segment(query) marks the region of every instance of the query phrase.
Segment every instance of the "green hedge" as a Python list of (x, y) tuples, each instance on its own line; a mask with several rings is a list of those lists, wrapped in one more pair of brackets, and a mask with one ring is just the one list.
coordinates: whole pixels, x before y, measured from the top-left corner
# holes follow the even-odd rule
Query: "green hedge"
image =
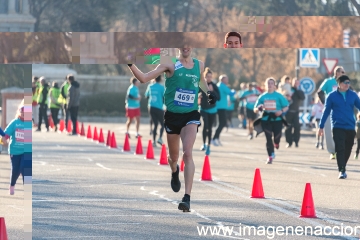
[[(125, 93), (120, 93), (112, 92), (110, 93), (102, 93), (87, 95), (81, 97), (80, 102), (79, 111), (81, 115), (92, 116), (125, 116)], [(141, 100), (141, 114), (145, 116), (149, 115), (148, 114), (147, 105), (147, 99), (143, 97)]]

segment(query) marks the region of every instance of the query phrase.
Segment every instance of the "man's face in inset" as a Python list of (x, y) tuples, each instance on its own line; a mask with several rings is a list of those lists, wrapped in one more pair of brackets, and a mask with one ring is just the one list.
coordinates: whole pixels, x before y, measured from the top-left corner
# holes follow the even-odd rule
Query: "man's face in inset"
[(242, 43), (241, 45), (239, 37), (234, 36), (230, 36), (230, 38), (229, 36), (226, 43), (224, 43), (224, 48), (242, 48)]

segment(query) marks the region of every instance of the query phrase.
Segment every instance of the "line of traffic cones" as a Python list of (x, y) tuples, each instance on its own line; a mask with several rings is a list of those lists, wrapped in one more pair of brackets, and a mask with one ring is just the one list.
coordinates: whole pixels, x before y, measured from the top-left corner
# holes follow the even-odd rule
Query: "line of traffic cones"
[[(303, 200), (299, 218), (300, 217), (303, 218), (317, 218), (315, 211), (315, 208), (313, 199), (312, 194), (311, 185), (310, 183), (306, 183)], [(265, 198), (264, 193), (261, 176), (260, 171), (260, 169), (256, 168), (255, 171), (253, 184), (252, 191), (250, 198)]]

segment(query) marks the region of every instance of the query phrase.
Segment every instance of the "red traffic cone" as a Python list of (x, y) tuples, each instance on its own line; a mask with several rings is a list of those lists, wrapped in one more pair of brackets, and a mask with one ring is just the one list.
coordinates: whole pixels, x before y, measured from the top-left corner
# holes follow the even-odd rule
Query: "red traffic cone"
[(68, 121), (67, 126), (67, 132), (70, 133), (72, 132), (72, 125), (71, 127), (72, 123), (69, 119)]
[(5, 219), (2, 217), (0, 217), (0, 240), (8, 240), (6, 227), (5, 223)]
[(111, 143), (111, 134), (109, 129), (107, 137), (106, 146), (110, 147)]
[(80, 134), (80, 130), (79, 123), (77, 120), (76, 125), (76, 132), (79, 136)]
[(165, 143), (164, 145), (163, 143), (160, 157), (159, 165), (168, 165), (167, 155)]
[(211, 169), (210, 166), (209, 157), (210, 156), (206, 155), (204, 161), (202, 173), (202, 176), (200, 180), (203, 181), (212, 181)]
[(183, 159), (181, 161), (180, 167), (180, 171), (183, 172), (184, 170), (184, 164), (185, 166)]
[(100, 143), (104, 143), (104, 138), (102, 128), (100, 128), (100, 132), (98, 142)]
[(115, 135), (113, 131), (111, 138), (111, 148), (117, 148), (117, 145)]
[(92, 141), (93, 140), (94, 141), (98, 141), (98, 138), (97, 129), (98, 128), (94, 127), (94, 132)]
[(263, 187), (261, 178), (260, 169), (258, 168), (256, 168), (254, 178), (252, 191), (251, 198), (265, 198), (264, 195)]
[(123, 147), (122, 152), (130, 151), (130, 145), (128, 137), (128, 134), (125, 134), (125, 138)]
[(80, 136), (85, 136), (84, 124), (82, 123), (81, 127)]
[(91, 139), (92, 137), (91, 131), (91, 127), (89, 124), (87, 132), (87, 139)]
[(65, 128), (65, 124), (63, 119), (61, 119), (59, 123), (59, 132), (63, 132)]
[(49, 125), (51, 129), (55, 129), (53, 128), (55, 127), (54, 124), (53, 120), (51, 116), (48, 116), (48, 119)]
[(152, 142), (153, 141), (149, 140), (148, 145), (146, 156), (144, 159), (153, 159), (155, 158), (154, 155), (153, 147)]
[(317, 218), (316, 214), (315, 213), (315, 208), (312, 195), (311, 185), (310, 183), (306, 183), (302, 206), (301, 213), (300, 217), (307, 218)]
[(139, 136), (138, 135), (138, 140), (135, 153), (133, 154), (138, 155), (139, 155), (143, 154), (143, 150), (141, 141), (141, 137)]

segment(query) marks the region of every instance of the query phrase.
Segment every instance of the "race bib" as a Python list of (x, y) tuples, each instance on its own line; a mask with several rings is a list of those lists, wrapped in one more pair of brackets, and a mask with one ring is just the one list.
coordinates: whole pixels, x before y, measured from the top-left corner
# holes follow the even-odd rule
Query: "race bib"
[(333, 91), (337, 90), (338, 86), (336, 85), (335, 84), (332, 88)]
[(194, 106), (195, 96), (195, 90), (190, 90), (178, 88), (177, 87), (174, 100), (174, 104), (177, 106), (186, 107), (192, 107)]
[(247, 102), (251, 103), (255, 103), (258, 97), (253, 95), (248, 97), (247, 98)]
[(274, 100), (265, 100), (264, 102), (264, 106), (267, 111), (277, 110), (276, 109), (276, 101)]
[(15, 132), (15, 138), (17, 142), (24, 142), (24, 136), (25, 138), (24, 130), (20, 129), (16, 129)]

